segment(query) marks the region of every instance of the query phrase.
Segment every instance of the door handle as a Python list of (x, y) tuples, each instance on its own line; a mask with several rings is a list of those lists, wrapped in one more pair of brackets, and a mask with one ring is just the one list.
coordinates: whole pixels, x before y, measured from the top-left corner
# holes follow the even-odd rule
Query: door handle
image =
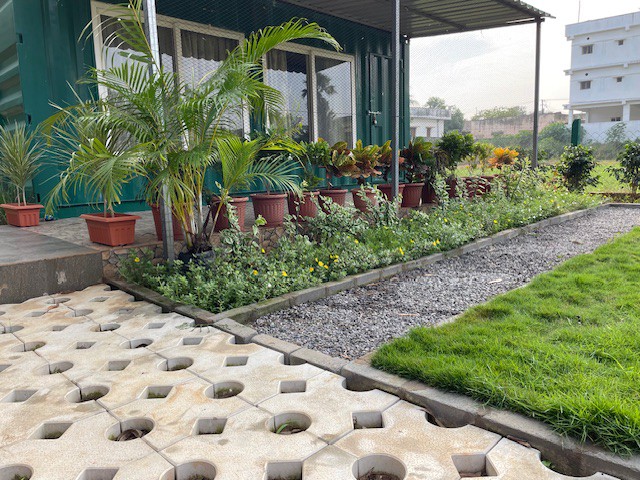
[(377, 116), (382, 114), (382, 112), (378, 111), (373, 111), (369, 110), (367, 113), (372, 116), (372, 125), (376, 126), (378, 122), (377, 121)]

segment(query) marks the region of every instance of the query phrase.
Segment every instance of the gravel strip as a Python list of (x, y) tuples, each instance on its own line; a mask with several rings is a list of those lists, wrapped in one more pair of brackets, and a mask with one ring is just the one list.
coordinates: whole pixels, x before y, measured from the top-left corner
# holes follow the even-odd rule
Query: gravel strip
[(413, 327), (421, 325), (436, 325), (446, 321), (470, 307), (485, 302), (490, 298), (528, 283), (533, 276), (552, 269), (569, 258), (592, 251), (618, 234), (627, 232), (640, 223), (640, 210), (629, 208), (610, 208), (599, 210), (581, 218), (559, 225), (545, 227), (526, 235), (455, 258), (444, 260), (426, 268), (403, 273), (389, 280), (349, 290), (316, 302), (304, 304), (256, 319), (253, 326), (259, 332), (337, 357), (352, 359), (358, 358), (393, 338), (401, 336)]

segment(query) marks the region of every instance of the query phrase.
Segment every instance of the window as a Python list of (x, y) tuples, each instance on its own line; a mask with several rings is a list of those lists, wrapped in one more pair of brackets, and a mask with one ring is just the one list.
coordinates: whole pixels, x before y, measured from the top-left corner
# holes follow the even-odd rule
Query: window
[(586, 90), (591, 89), (591, 81), (581, 81), (580, 84), (580, 90)]
[(293, 138), (297, 141), (310, 141), (309, 94), (308, 56), (302, 53), (279, 50), (273, 50), (267, 54), (265, 78), (267, 85), (274, 87), (282, 93), (285, 101), (284, 117), (280, 120), (286, 128), (293, 129)]
[(617, 42), (618, 46), (623, 46), (625, 42), (625, 40), (618, 40)]
[(593, 53), (593, 46), (592, 44), (590, 45), (586, 45), (582, 46), (582, 54), (584, 55)]
[(432, 136), (432, 129), (433, 131), (432, 127), (427, 127), (426, 130), (426, 136), (427, 138), (431, 138)]
[[(237, 47), (243, 36), (237, 33), (220, 31), (211, 27), (167, 17), (158, 16), (158, 35), (161, 63), (164, 69), (178, 74), (181, 80), (194, 87), (217, 69), (230, 51)], [(129, 57), (126, 53), (134, 53), (132, 48), (117, 37), (118, 23), (112, 20), (118, 13), (117, 7), (95, 2), (93, 6), (94, 10), (94, 30), (96, 34), (95, 49), (98, 67), (103, 68), (115, 67), (135, 60)], [(240, 135), (247, 130), (248, 120), (247, 115), (239, 110), (225, 114), (227, 128)], [(107, 95), (107, 91), (100, 94)]]
[(621, 121), (621, 117), (617, 116), (619, 117), (611, 117), (611, 122), (619, 122)]
[(326, 140), (331, 144), (344, 140), (350, 142), (354, 135), (353, 124), (354, 120), (353, 111), (353, 93), (352, 62), (345, 60), (315, 56), (315, 62), (316, 78), (317, 136)]
[(616, 82), (618, 83), (622, 83), (623, 81), (623, 77), (616, 77)]

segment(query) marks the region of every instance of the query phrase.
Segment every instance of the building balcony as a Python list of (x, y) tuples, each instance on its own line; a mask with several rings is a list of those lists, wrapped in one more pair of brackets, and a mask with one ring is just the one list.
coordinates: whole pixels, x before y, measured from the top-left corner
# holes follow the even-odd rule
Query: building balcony
[(451, 120), (451, 111), (448, 109), (444, 109), (424, 107), (410, 107), (411, 118), (425, 118), (441, 120)]

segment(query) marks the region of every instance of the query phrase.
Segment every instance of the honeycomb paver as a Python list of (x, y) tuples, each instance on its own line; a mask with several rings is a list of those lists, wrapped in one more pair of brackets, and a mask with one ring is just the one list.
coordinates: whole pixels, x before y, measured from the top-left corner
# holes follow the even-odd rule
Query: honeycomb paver
[[(237, 344), (233, 336), (211, 327), (195, 327), (193, 320), (174, 313), (162, 313), (160, 308), (101, 284), (79, 292), (39, 297), (20, 304), (0, 306), (0, 480), (26, 477), (32, 480), (176, 480), (196, 478), (223, 480), (352, 480), (370, 471), (386, 470), (405, 480), (457, 480), (475, 475), (504, 480), (569, 480), (541, 464), (538, 452), (471, 425), (448, 430), (429, 423), (423, 410), (382, 391), (357, 392), (348, 390), (344, 378), (308, 364), (287, 365), (283, 354), (256, 344)], [(588, 478), (612, 480), (609, 476), (598, 474)]]

